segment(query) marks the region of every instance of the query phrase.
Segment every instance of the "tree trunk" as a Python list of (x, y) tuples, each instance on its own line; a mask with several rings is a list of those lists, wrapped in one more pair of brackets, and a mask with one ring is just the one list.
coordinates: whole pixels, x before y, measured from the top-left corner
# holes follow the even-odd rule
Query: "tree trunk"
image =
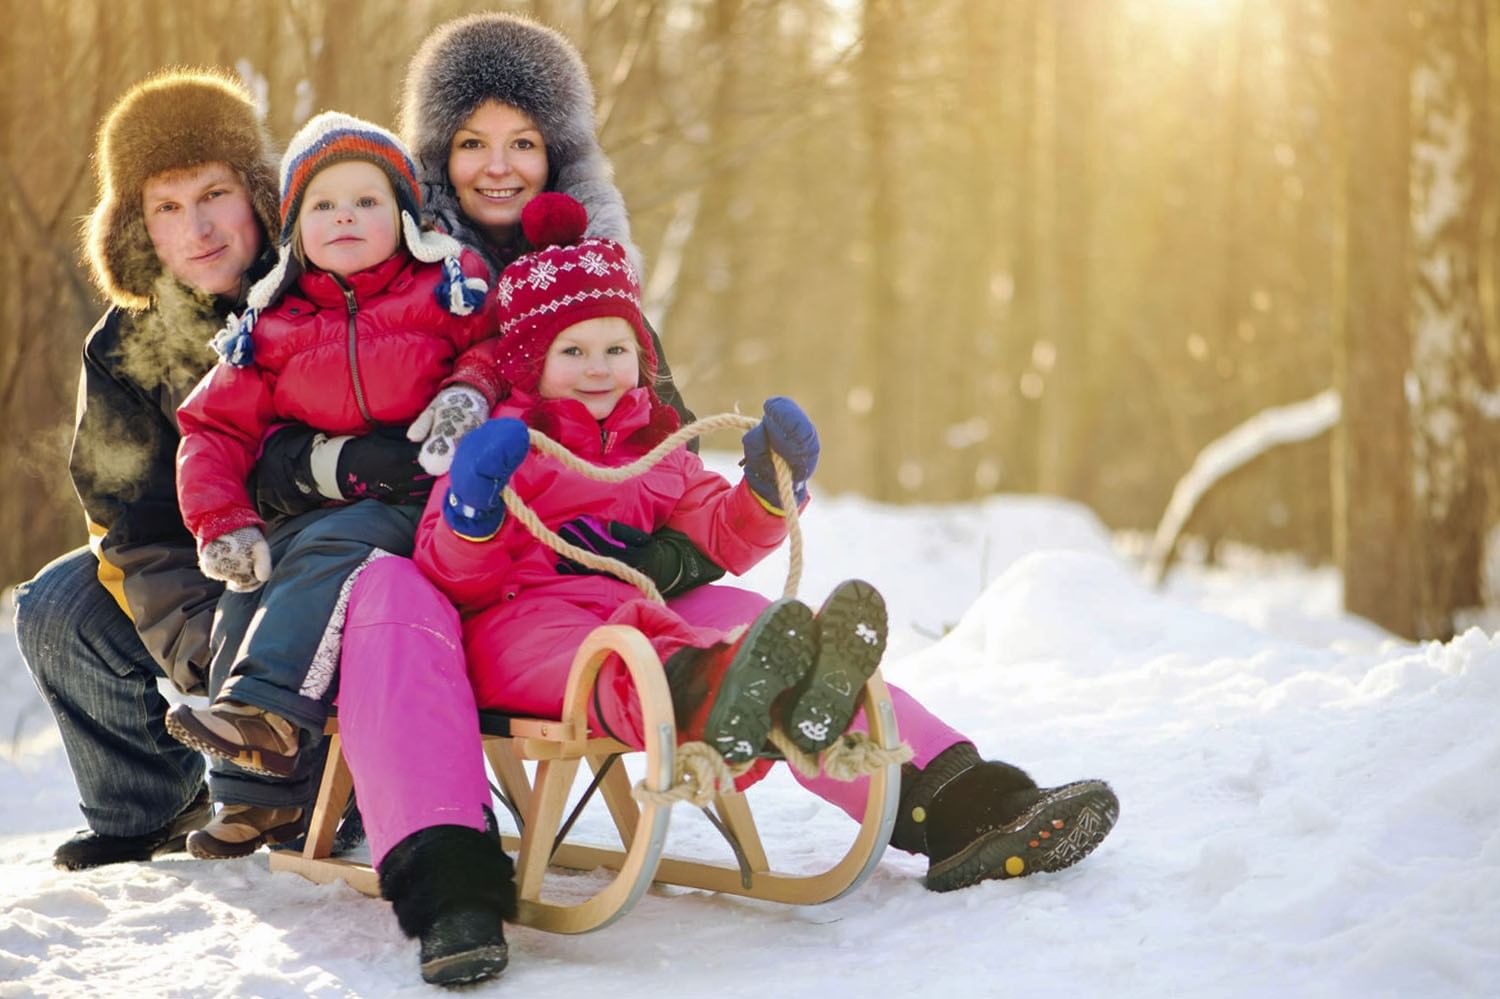
[(899, 348), (898, 338), (909, 335), (901, 320), (901, 300), (898, 288), (899, 270), (897, 197), (899, 188), (893, 143), (898, 132), (893, 117), (892, 79), (897, 65), (895, 43), (901, 7), (900, 0), (867, 0), (864, 13), (864, 47), (860, 60), (861, 104), (868, 159), (868, 236), (870, 244), (867, 284), (874, 356), (864, 371), (871, 389), (870, 414), (872, 426), (870, 457), (874, 498), (888, 502), (900, 498), (899, 476), (902, 430), (893, 424), (910, 416), (896, 414), (896, 380), (907, 375), (886, 347)]
[(1345, 608), (1407, 638), (1417, 637), (1417, 592), (1411, 425), (1405, 386), (1412, 354), (1409, 324), (1409, 206), (1411, 30), (1404, 2), (1367, 4), (1360, 0), (1339, 0), (1335, 5), (1335, 54), (1344, 137), (1344, 284), (1336, 338), (1336, 381), (1344, 403), (1344, 417), (1335, 434), (1333, 478), (1336, 552), (1342, 569)]
[(1482, 428), (1475, 404), (1487, 381), (1479, 291), (1480, 222), (1489, 165), (1484, 113), (1486, 105), (1485, 13), (1482, 0), (1426, 0), (1419, 58), (1414, 75), (1413, 217), (1414, 221), (1413, 372), (1418, 390), (1413, 406), (1414, 482), (1418, 516), (1418, 636), (1445, 640), (1453, 634), (1453, 611), (1478, 605), (1481, 599), (1481, 558), (1486, 521), (1485, 471), (1491, 466), (1481, 442)]
[(1043, 251), (1051, 258), (1047, 286), (1050, 371), (1043, 390), (1038, 465), (1039, 488), (1044, 492), (1087, 501), (1091, 490), (1093, 457), (1088, 440), (1092, 425), (1089, 256), (1092, 226), (1093, 188), (1091, 153), (1094, 105), (1098, 99), (1093, 80), (1097, 52), (1091, 42), (1095, 23), (1102, 11), (1090, 0), (1063, 0), (1048, 7), (1051, 35), (1052, 102), (1051, 141), (1053, 188), (1051, 203), (1051, 230)]

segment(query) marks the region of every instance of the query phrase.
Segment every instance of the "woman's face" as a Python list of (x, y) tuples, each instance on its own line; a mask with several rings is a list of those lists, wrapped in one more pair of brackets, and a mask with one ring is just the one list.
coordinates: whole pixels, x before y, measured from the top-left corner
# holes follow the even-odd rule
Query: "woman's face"
[(523, 206), (544, 189), (548, 178), (548, 159), (541, 133), (533, 121), (517, 108), (491, 100), (480, 105), (456, 131), (450, 143), (447, 171), (465, 216), (491, 239), (501, 244), (514, 236)]

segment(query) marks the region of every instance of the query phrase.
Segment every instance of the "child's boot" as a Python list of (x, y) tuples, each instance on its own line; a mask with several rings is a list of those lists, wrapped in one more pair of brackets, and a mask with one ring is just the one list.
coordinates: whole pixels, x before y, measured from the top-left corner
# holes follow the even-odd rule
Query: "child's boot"
[(1120, 804), (1105, 781), (1089, 780), (1041, 789), (1023, 770), (1002, 762), (981, 760), (972, 743), (962, 742), (947, 748), (921, 770), (908, 766), (904, 769), (900, 803), (891, 845), (930, 858), (925, 885), (933, 891), (949, 891), (991, 879), (1004, 879), (1060, 870), (1082, 860), (1105, 838), (1117, 819)]
[(794, 745), (813, 755), (828, 747), (846, 731), (856, 711), (862, 690), (882, 659), (887, 639), (887, 615), (883, 598), (869, 583), (850, 579), (836, 586), (815, 616), (818, 629), (818, 655), (813, 669), (777, 705), (783, 728)]
[(461, 986), (497, 976), (508, 964), (508, 949), (503, 935), (502, 920), (514, 918), (517, 904), (512, 865), (495, 835), (463, 826), (441, 825), (418, 830), (392, 848), (377, 867), (382, 896), (392, 902), (400, 927), (406, 935), (420, 940), (420, 967), (424, 982), (447, 986)]
[(289, 777), (294, 770), (299, 744), (299, 732), (294, 724), (278, 715), (255, 706), (228, 700), (211, 703), (207, 708), (193, 708), (183, 704), (174, 705), (166, 714), (166, 728), (177, 740), (194, 749), (225, 759), (250, 772), (279, 777)]
[(817, 630), (811, 609), (792, 598), (771, 603), (736, 641), (707, 648), (683, 648), (667, 658), (664, 668), (671, 693), (680, 742), (701, 740), (716, 749), (728, 764), (738, 764), (754, 758), (764, 745), (771, 728), (771, 707), (776, 698), (803, 678), (812, 667), (817, 654)]
[(189, 834), (186, 841), (187, 850), (194, 858), (206, 860), (229, 859), (247, 856), (263, 845), (273, 845), (293, 839), (302, 833), (303, 808), (279, 808), (239, 804), (225, 804), (205, 827)]

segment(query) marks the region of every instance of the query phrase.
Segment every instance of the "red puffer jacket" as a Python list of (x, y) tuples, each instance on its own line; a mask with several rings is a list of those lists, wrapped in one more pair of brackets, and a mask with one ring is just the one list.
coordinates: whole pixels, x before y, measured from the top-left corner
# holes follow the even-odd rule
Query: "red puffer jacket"
[[(245, 486), (266, 432), (277, 422), (300, 422), (331, 435), (360, 434), (381, 425), (406, 425), (419, 415), (443, 385), (457, 380), (477, 386), (494, 404), (495, 380), (490, 361), (473, 345), (497, 332), (493, 295), (470, 316), (452, 316), (433, 295), (442, 275), (441, 263), (421, 263), (402, 251), (382, 263), (341, 280), (326, 272), (309, 272), (254, 324), (254, 363), (244, 368), (218, 363), (184, 401), (177, 414), (182, 436), (177, 455), (177, 488), (184, 521), (200, 545), (242, 526), (263, 526)], [(461, 261), (467, 277), (487, 274), (481, 259), (466, 250)]]
[[(666, 526), (683, 532), (714, 561), (737, 575), (753, 566), (783, 542), (786, 520), (769, 512), (742, 481), (736, 485), (704, 467), (699, 457), (682, 447), (648, 470), (620, 484), (596, 481), (533, 449), (508, 483), (551, 530), (584, 513), (628, 524), (649, 533)], [(508, 515), (495, 537), (477, 543), (452, 532), (441, 515), (449, 481), (446, 476), (436, 482), (418, 530), (414, 559), (466, 617), (498, 604), (552, 595), (611, 607), (640, 595), (631, 584), (600, 575), (567, 575), (556, 572), (557, 555), (532, 536), (515, 518)], [(493, 417), (516, 417), (561, 443), (580, 458), (595, 464), (620, 467), (642, 456), (677, 426), (662, 426), (666, 406), (653, 407), (647, 389), (639, 388), (626, 394), (602, 423), (594, 420), (581, 403), (572, 399), (543, 401), (517, 392), (493, 411)], [(466, 625), (466, 634), (485, 623), (478, 619)]]

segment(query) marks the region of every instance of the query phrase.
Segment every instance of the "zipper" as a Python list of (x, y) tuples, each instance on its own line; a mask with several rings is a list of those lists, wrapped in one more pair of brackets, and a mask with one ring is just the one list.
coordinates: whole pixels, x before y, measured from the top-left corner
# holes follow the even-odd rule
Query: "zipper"
[(373, 428), (376, 424), (368, 408), (359, 372), (357, 352), (357, 333), (356, 318), (358, 307), (353, 290), (337, 275), (332, 275), (338, 284), (344, 296), (348, 315), (347, 335), (348, 357), (352, 384), (357, 405), (364, 420)]

